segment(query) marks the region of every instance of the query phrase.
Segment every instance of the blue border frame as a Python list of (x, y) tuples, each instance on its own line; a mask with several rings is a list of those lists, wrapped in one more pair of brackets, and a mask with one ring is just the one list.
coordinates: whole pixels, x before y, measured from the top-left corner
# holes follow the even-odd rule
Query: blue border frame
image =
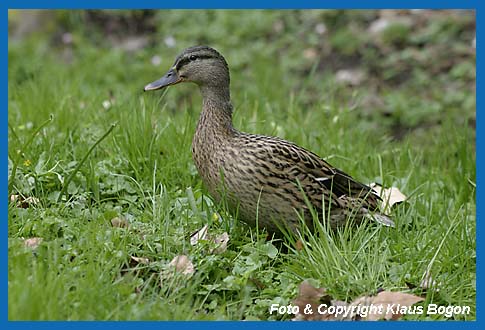
[(291, 9), (295, 8), (306, 9), (326, 8), (331, 9), (361, 9), (384, 8), (388, 9), (411, 8), (436, 8), (459, 9), (472, 9), (477, 8), (479, 1), (433, 0), (400, 0), (391, 2), (380, 0), (367, 0), (364, 5), (363, 1), (354, 0), (328, 1), (324, 2), (316, 0), (303, 0), (297, 1), (282, 0), (278, 2), (249, 0), (244, 1), (240, 0), (232, 1), (210, 0), (202, 1), (186, 0), (170, 2), (163, 2), (155, 0), (142, 0), (135, 3), (121, 3), (115, 0), (103, 0), (97, 1), (89, 0), (65, 3), (67, 1), (57, 0), (44, 1), (41, 3), (30, 0), (9, 0), (5, 7), (15, 9), (50, 8), (55, 8), (59, 9), (70, 8), (74, 9), (97, 8), (105, 8), (155, 9), (159, 8), (198, 9), (212, 8), (216, 9), (252, 9), (256, 8), (273, 9)]
[[(198, 9), (209, 8), (239, 9), (262, 8), (280, 9), (303, 8), (309, 9), (318, 8), (361, 9), (387, 8), (391, 9), (400, 8), (436, 8), (459, 9), (476, 9), (477, 38), (480, 28), (479, 1), (433, 0), (402, 0), (390, 2), (379, 0), (370, 0), (365, 2), (354, 0), (329, 1), (330, 3), (315, 0), (285, 1), (272, 2), (268, 1), (240, 0), (230, 2), (217, 0), (201, 1), (188, 1), (164, 2), (152, 0), (139, 0), (135, 3), (106, 0), (89, 0), (74, 2), (55, 0), (39, 2), (30, 0), (9, 0), (1, 2), (3, 23), (1, 26), (4, 49), (1, 54), (3, 82), (5, 84), (1, 90), (5, 105), (1, 112), (2, 121), (0, 147), (3, 156), (2, 179), (3, 198), (1, 204), (2, 212), (5, 216), (2, 228), (5, 239), (8, 232), (7, 211), (8, 182), (7, 173), (8, 128), (7, 124), (8, 116), (8, 93), (7, 89), (8, 65), (8, 9), (56, 8), (60, 9), (70, 8), (74, 9), (93, 8), (141, 8), (150, 9), (177, 8), (181, 9), (188, 8)], [(338, 328), (358, 327), (362, 328), (379, 327), (394, 328), (414, 326), (419, 327), (432, 328), (443, 327), (448, 328), (457, 326), (471, 328), (477, 328), (483, 325), (480, 314), (481, 296), (477, 294), (477, 322), (412, 322), (350, 322), (339, 323), (301, 322), (205, 322), (201, 321), (181, 322), (81, 322), (36, 322), (8, 321), (7, 248), (6, 238), (2, 250), (3, 259), (0, 275), (4, 295), (1, 324), (2, 328), (16, 329), (31, 328), (44, 329), (75, 328), (124, 329), (155, 329), (176, 327), (180, 329), (196, 327), (202, 329), (255, 327), (261, 329), (295, 329), (314, 328), (330, 326)], [(478, 168), (485, 164), (480, 152), (482, 142), (485, 138), (485, 133), (481, 129), (483, 116), (478, 110), (481, 104), (480, 81), (479, 73), (483, 71), (480, 57), (477, 57), (477, 102), (476, 141), (477, 151), (476, 164)], [(481, 187), (482, 177), (481, 173), (477, 171), (477, 224), (479, 229), (481, 224), (479, 220), (483, 211), (483, 205), (485, 201)], [(481, 273), (481, 266), (477, 257), (477, 273)], [(477, 292), (481, 287), (480, 281), (477, 281)], [(479, 242), (480, 230), (477, 230), (477, 239)], [(481, 42), (477, 42), (477, 55), (479, 55), (478, 47)], [(478, 252), (480, 244), (476, 245)]]

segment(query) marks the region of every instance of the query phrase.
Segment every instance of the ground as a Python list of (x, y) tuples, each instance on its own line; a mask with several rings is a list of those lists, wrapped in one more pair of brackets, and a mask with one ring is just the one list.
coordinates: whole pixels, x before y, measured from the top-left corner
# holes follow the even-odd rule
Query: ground
[[(348, 301), (383, 290), (410, 293), (426, 298), (420, 305), (469, 305), (471, 315), (452, 315), (451, 319), (475, 319), (476, 280), (475, 227), (475, 12), (466, 11), (169, 11), (105, 11), (9, 12), (9, 221), (8, 225), (9, 319), (91, 320), (206, 319), (287, 320), (293, 316), (270, 314), (271, 304), (287, 305), (297, 297), (299, 284), (306, 279), (339, 300)], [(279, 136), (300, 144), (361, 181), (398, 187), (409, 199), (391, 211), (397, 228), (367, 225), (334, 233), (322, 227), (299, 243), (268, 241), (265, 233), (245, 226), (221, 205), (214, 204), (204, 188), (191, 159), (190, 146), (200, 108), (200, 96), (195, 86), (181, 85), (159, 93), (143, 94), (143, 86), (164, 74), (183, 47), (207, 43), (222, 52), (231, 67), (232, 95), (235, 111), (234, 126), (247, 132)], [(192, 246), (190, 236), (207, 224), (209, 236)], [(230, 238), (226, 249), (218, 249), (212, 239), (226, 232)], [(449, 319), (443, 315), (406, 315), (405, 319)], [(174, 257), (187, 263), (174, 267)]]

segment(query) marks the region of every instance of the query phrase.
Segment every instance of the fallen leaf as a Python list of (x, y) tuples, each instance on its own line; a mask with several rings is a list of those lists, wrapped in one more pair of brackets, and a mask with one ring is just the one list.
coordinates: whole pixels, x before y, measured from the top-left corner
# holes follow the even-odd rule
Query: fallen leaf
[[(294, 305), (298, 306), (298, 312), (292, 320), (329, 320), (333, 317), (328, 314), (322, 314), (318, 313), (318, 306), (324, 303), (331, 306), (331, 301), (324, 288), (317, 288), (312, 285), (306, 280), (300, 284), (299, 289), (298, 297), (292, 301)], [(305, 313), (305, 308), (311, 307), (312, 313)]]
[(396, 187), (384, 188), (380, 185), (376, 183), (371, 183), (369, 186), (381, 197), (382, 201), (380, 208), (383, 213), (389, 214), (393, 205), (400, 203), (406, 200), (408, 198)]
[[(368, 306), (369, 310), (368, 314), (361, 318), (364, 320), (374, 321), (383, 319), (388, 320), (397, 320), (407, 313), (413, 305), (424, 300), (424, 298), (407, 293), (397, 292), (383, 291), (374, 296), (365, 296), (358, 298), (351, 303), (349, 307), (356, 306)], [(359, 315), (354, 314), (348, 316), (352, 318), (353, 320)], [(376, 308), (371, 308), (372, 305)]]
[(325, 295), (326, 290), (323, 288), (317, 288), (312, 285), (306, 280), (300, 284), (299, 289), (299, 297), (300, 297), (311, 300), (318, 300), (323, 296)]
[(35, 249), (42, 243), (43, 239), (44, 238), (38, 237), (34, 237), (32, 238), (24, 239), (23, 244), (24, 242), (24, 246), (33, 249)]
[(193, 246), (197, 245), (201, 241), (208, 241), (214, 243), (216, 246), (212, 249), (210, 251), (211, 254), (221, 254), (227, 250), (227, 245), (229, 241), (229, 236), (227, 232), (221, 234), (216, 236), (210, 235), (208, 229), (208, 225), (205, 225), (199, 230), (194, 233), (190, 236), (190, 244)]
[(170, 283), (171, 286), (185, 285), (186, 280), (192, 276), (195, 272), (195, 268), (188, 256), (184, 255), (180, 255), (173, 258), (170, 263), (166, 264), (162, 269), (159, 274), (159, 281), (161, 287), (166, 286), (166, 283)]
[(127, 228), (129, 227), (129, 223), (125, 218), (121, 217), (116, 217), (112, 219), (111, 218), (111, 223), (113, 227), (122, 228)]
[[(303, 281), (299, 287), (299, 292), (297, 298), (293, 300), (293, 304), (298, 307), (298, 312), (292, 320), (320, 320), (324, 321), (347, 320), (371, 320), (371, 321), (384, 319), (389, 320), (396, 320), (400, 318), (408, 312), (412, 312), (413, 305), (424, 300), (424, 298), (407, 293), (397, 292), (381, 291), (375, 296), (363, 296), (356, 299), (350, 304), (344, 301), (334, 300), (331, 296), (327, 294), (325, 288), (316, 288), (307, 281)], [(324, 304), (327, 306), (319, 309)], [(328, 311), (334, 312), (332, 315)]]
[(225, 232), (220, 235), (216, 236), (213, 240), (216, 245), (217, 246), (213, 249), (212, 249), (211, 253), (215, 254), (219, 254), (224, 253), (227, 249), (227, 245), (229, 241), (229, 236), (227, 232)]
[(193, 246), (197, 245), (200, 240), (207, 240), (208, 232), (208, 225), (205, 225), (199, 230), (194, 233), (190, 236), (190, 244)]
[(149, 264), (149, 259), (144, 257), (140, 257), (130, 256), (130, 266), (133, 267), (137, 266), (139, 264)]
[(37, 205), (40, 201), (38, 198), (34, 197), (24, 197), (20, 195), (15, 194), (10, 196), (10, 202), (15, 203), (16, 207), (21, 208), (28, 208), (28, 207)]
[(195, 268), (191, 261), (190, 260), (186, 255), (181, 255), (173, 258), (169, 265), (170, 266), (175, 268), (176, 272), (180, 273), (184, 275), (190, 275), (194, 273), (195, 272)]

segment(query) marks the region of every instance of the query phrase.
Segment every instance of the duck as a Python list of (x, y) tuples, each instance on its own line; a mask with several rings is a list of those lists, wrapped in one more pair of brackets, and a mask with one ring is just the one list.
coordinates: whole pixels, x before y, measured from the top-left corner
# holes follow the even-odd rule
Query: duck
[(199, 174), (207, 190), (216, 202), (224, 202), (239, 220), (275, 236), (280, 236), (286, 232), (298, 234), (305, 225), (312, 233), (318, 220), (333, 230), (344, 227), (349, 223), (360, 224), (366, 218), (386, 226), (394, 227), (394, 223), (390, 216), (379, 211), (380, 197), (367, 185), (356, 180), (348, 174), (332, 165), (316, 154), (294, 143), (277, 137), (241, 132), (234, 127), (232, 119), (233, 109), (230, 94), (230, 75), (228, 63), (218, 51), (208, 46), (193, 46), (182, 51), (176, 58), (172, 67), (161, 78), (146, 85), (143, 91), (154, 91), (178, 84), (189, 82), (198, 86), (202, 97), (202, 109), (192, 141), (192, 157)]

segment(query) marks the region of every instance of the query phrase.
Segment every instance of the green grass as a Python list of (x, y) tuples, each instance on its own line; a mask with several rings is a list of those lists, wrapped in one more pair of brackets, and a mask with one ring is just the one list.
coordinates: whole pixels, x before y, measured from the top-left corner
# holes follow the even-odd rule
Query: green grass
[[(143, 94), (141, 87), (160, 76), (172, 63), (172, 57), (164, 57), (159, 67), (149, 64), (154, 50), (147, 49), (134, 54), (86, 45), (74, 50), (72, 62), (62, 61), (62, 49), (47, 51), (38, 41), (29, 39), (9, 45), (9, 174), (10, 194), (39, 198), (37, 203), (23, 209), (10, 202), (8, 232), (9, 320), (142, 320), (289, 319), (269, 314), (271, 303), (287, 304), (296, 297), (299, 283), (306, 278), (325, 288), (336, 299), (351, 301), (358, 296), (375, 293), (379, 288), (425, 295), (427, 304), (472, 306), (472, 315), (456, 315), (456, 319), (475, 319), (476, 278), (475, 231), (475, 132), (466, 124), (474, 115), (474, 104), (465, 108), (467, 115), (457, 121), (462, 90), (456, 90), (456, 98), (443, 92), (440, 84), (429, 87), (428, 99), (410, 98), (408, 89), (386, 89), (385, 97), (402, 118), (412, 121), (439, 114), (440, 124), (413, 132), (395, 141), (384, 117), (370, 118), (360, 112), (359, 102), (368, 92), (361, 88), (344, 103), (339, 97), (350, 92), (337, 86), (330, 77), (315, 71), (306, 75), (290, 74), (285, 66), (272, 64), (266, 55), (254, 58), (249, 72), (235, 68), (232, 72), (235, 126), (246, 131), (283, 137), (310, 149), (361, 181), (399, 187), (409, 198), (392, 213), (398, 227), (393, 229), (371, 226), (331, 233), (321, 228), (307, 239), (302, 250), (280, 250), (279, 244), (266, 241), (265, 235), (239, 222), (221, 205), (215, 205), (205, 191), (191, 159), (190, 146), (200, 108), (200, 97), (195, 86), (181, 85), (160, 93)], [(223, 254), (209, 254), (211, 242), (191, 247), (189, 236), (206, 224), (213, 235), (228, 231), (231, 241)], [(197, 270), (190, 277), (172, 273), (168, 264), (176, 255), (188, 255)], [(24, 246), (22, 238), (39, 237), (44, 239), (35, 251)], [(437, 284), (424, 292), (419, 285), (427, 272)], [(124, 217), (129, 223), (129, 228), (114, 228), (110, 221), (115, 217)], [(133, 265), (130, 256), (149, 258), (150, 264)], [(410, 315), (405, 319), (447, 319), (443, 316)], [(116, 122), (116, 127), (89, 153), (91, 149)], [(234, 48), (226, 56), (229, 63), (238, 62), (230, 56)]]

